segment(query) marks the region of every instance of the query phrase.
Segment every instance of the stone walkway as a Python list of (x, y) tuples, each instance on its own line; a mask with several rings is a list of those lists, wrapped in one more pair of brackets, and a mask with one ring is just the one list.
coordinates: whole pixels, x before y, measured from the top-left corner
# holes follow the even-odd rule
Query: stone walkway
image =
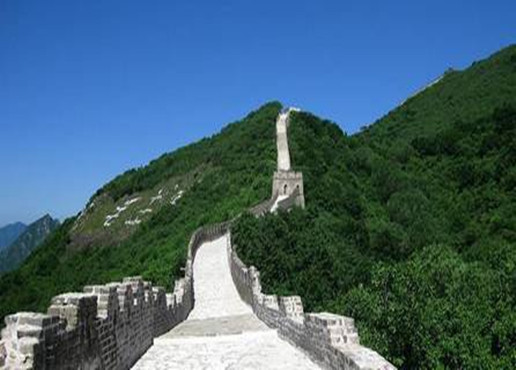
[(280, 171), (289, 171), (291, 166), (290, 162), (290, 158), (288, 146), (287, 131), (287, 120), (289, 115), (289, 111), (284, 111), (286, 112), (281, 112), (278, 116), (276, 124), (277, 146), (277, 169)]
[(252, 314), (252, 309), (242, 301), (234, 284), (231, 276), (227, 252), (228, 237), (224, 236), (214, 241), (205, 243), (200, 247), (195, 256), (193, 270), (195, 303), (194, 308), (187, 319), (201, 319), (228, 316), (247, 314)]
[(195, 306), (187, 320), (162, 336), (154, 340), (154, 344), (134, 366), (134, 370), (185, 369), (228, 369), (293, 369), (297, 370), (320, 369), (306, 355), (278, 337), (276, 331), (269, 328), (253, 314), (251, 308), (241, 300), (231, 278), (227, 254), (227, 235), (214, 241), (203, 244), (198, 251), (194, 263), (194, 280)]

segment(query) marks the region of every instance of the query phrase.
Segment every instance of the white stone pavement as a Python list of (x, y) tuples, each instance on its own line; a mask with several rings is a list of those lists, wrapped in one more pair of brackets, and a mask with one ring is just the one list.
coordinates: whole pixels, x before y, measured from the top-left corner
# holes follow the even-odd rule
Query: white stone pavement
[(239, 369), (293, 369), (297, 370), (320, 369), (306, 355), (288, 343), (279, 338), (275, 330), (269, 328), (253, 314), (251, 308), (241, 300), (231, 278), (227, 254), (228, 237), (224, 236), (214, 241), (205, 243), (198, 250), (194, 263), (194, 280), (195, 306), (187, 320), (164, 335), (154, 340), (154, 344), (134, 366), (134, 370), (175, 369)]
[(295, 349), (278, 338), (273, 330), (215, 337), (195, 337), (183, 339), (156, 339), (154, 344), (145, 355), (141, 358), (133, 369), (157, 370), (174, 369), (239, 370), (255, 369), (272, 370), (293, 370), (318, 369), (306, 357)]
[(277, 147), (277, 167), (278, 171), (289, 171), (291, 166), (290, 162), (290, 158), (288, 145), (287, 132), (287, 122), (290, 110), (286, 110), (288, 111), (282, 112), (278, 115), (276, 123)]
[(195, 306), (187, 319), (201, 319), (247, 314), (252, 314), (252, 309), (242, 301), (234, 284), (231, 276), (227, 252), (228, 237), (224, 236), (211, 242), (204, 243), (198, 250), (194, 260), (193, 270)]

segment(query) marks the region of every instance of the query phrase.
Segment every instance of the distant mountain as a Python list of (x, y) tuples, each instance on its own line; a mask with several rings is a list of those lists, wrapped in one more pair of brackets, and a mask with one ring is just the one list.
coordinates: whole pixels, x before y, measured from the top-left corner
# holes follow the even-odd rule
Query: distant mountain
[(24, 232), (27, 227), (24, 223), (17, 222), (5, 226), (0, 229), (0, 251), (8, 247)]
[(47, 214), (28, 226), (21, 224), (24, 228), (24, 230), (14, 242), (0, 252), (0, 274), (16, 269), (30, 254), (37, 246), (41, 244), (50, 233), (59, 226), (59, 221)]

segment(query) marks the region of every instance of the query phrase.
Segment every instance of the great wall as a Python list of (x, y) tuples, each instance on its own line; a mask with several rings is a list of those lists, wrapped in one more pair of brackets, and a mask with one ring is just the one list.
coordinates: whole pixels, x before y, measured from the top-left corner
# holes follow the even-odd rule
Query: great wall
[[(53, 298), (47, 313), (20, 312), (6, 317), (0, 344), (0, 369), (288, 369), (396, 369), (376, 352), (359, 344), (359, 338), (353, 319), (329, 313), (304, 313), (300, 296), (279, 297), (262, 293), (259, 271), (252, 266), (248, 267), (239, 259), (231, 242), (231, 221), (203, 227), (194, 232), (190, 240), (184, 278), (175, 281), (173, 293), (166, 293), (163, 287), (155, 287), (138, 277), (129, 277), (120, 282), (85, 287), (83, 293), (66, 293)], [(276, 122), (278, 155), (277, 171), (273, 174), (272, 198), (250, 209), (251, 213), (258, 217), (272, 211), (305, 205), (302, 173), (291, 171), (287, 135), (290, 114), (294, 109), (282, 110)]]

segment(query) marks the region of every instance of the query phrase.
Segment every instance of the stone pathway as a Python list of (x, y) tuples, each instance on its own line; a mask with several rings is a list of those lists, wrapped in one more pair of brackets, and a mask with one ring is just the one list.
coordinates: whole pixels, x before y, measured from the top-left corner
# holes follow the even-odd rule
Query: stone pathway
[(195, 256), (193, 270), (195, 303), (194, 308), (187, 319), (201, 319), (228, 316), (247, 314), (252, 314), (252, 309), (242, 301), (234, 284), (231, 276), (227, 251), (227, 246), (228, 240), (227, 236), (223, 236), (214, 241), (205, 243), (200, 247)]
[(291, 166), (290, 162), (290, 158), (288, 146), (287, 131), (287, 121), (289, 114), (288, 110), (284, 112), (281, 112), (278, 116), (276, 124), (277, 146), (277, 169), (280, 171), (289, 171)]
[(194, 281), (195, 305), (187, 320), (159, 338), (154, 338), (154, 344), (134, 366), (134, 370), (185, 369), (241, 370), (246, 369), (293, 369), (297, 370), (320, 369), (306, 355), (278, 337), (276, 331), (269, 328), (253, 314), (251, 308), (241, 300), (231, 278), (227, 254), (227, 235), (216, 240), (203, 244), (198, 250), (194, 264)]
[(288, 344), (279, 339), (274, 330), (267, 331), (251, 332), (238, 335), (231, 335), (211, 337), (194, 337), (182, 339), (165, 339), (159, 338), (155, 340), (155, 344), (149, 350), (137, 363), (133, 369), (150, 370), (172, 369), (241, 370), (253, 369), (268, 370), (298, 370), (319, 369), (310, 362), (304, 355)]

